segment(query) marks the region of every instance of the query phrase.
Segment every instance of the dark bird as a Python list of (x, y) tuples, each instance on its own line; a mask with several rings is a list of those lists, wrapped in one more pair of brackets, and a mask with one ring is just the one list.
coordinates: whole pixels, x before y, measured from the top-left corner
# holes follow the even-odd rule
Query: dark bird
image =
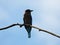
[[(23, 17), (24, 24), (28, 24), (32, 25), (32, 19), (31, 12), (34, 10), (27, 9), (26, 11), (25, 9), (24, 19)], [(33, 29), (29, 26), (26, 25), (24, 26), (28, 34), (28, 38), (32, 37), (31, 36), (31, 29)]]

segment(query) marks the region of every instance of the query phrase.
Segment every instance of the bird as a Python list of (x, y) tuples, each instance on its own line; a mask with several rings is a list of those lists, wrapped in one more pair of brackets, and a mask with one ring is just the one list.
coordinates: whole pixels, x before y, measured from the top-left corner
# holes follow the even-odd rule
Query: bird
[[(25, 24), (33, 25), (32, 24), (32, 19), (31, 12), (34, 10), (26, 9), (24, 15), (23, 19), (24, 23)], [(31, 36), (31, 33), (32, 27), (28, 26), (28, 25), (24, 25), (25, 28), (28, 34), (28, 38), (32, 37)]]

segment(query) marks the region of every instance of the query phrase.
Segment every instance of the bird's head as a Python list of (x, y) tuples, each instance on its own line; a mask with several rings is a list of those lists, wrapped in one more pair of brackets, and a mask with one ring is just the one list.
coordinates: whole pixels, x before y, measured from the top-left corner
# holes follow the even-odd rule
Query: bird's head
[(32, 12), (33, 10), (28, 9), (26, 10), (24, 11), (26, 12)]

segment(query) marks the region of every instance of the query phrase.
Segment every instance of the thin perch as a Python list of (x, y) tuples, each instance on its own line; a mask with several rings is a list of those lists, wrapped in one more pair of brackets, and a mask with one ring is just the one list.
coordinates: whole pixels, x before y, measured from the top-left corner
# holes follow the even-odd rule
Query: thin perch
[(39, 30), (40, 31), (45, 32), (54, 36), (60, 38), (60, 36), (51, 32), (50, 32), (46, 30), (41, 29), (37, 27), (27, 24), (22, 24), (16, 23), (18, 24), (13, 24), (9, 26), (2, 28), (0, 28), (0, 30), (4, 30), (10, 28), (14, 26), (18, 26), (17, 25), (21, 27), (25, 25), (27, 25), (31, 27)]

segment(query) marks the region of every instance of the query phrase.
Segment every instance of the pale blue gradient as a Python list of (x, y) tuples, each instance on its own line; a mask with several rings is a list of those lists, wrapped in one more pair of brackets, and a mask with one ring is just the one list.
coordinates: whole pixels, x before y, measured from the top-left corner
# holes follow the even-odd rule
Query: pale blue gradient
[[(23, 21), (23, 16), (24, 12), (26, 9), (30, 9), (34, 10), (32, 13), (33, 21), (33, 25), (34, 25), (41, 28), (49, 31), (57, 34), (60, 35), (60, 0), (0, 0), (0, 28), (10, 25), (16, 23), (21, 23), (22, 25)], [(60, 39), (49, 34), (42, 32), (37, 31), (39, 30), (33, 29), (32, 28), (31, 37), (30, 39), (29, 39), (26, 31), (24, 27), (20, 28), (19, 26), (16, 26), (2, 31), (0, 31), (0, 45), (60, 45)]]

